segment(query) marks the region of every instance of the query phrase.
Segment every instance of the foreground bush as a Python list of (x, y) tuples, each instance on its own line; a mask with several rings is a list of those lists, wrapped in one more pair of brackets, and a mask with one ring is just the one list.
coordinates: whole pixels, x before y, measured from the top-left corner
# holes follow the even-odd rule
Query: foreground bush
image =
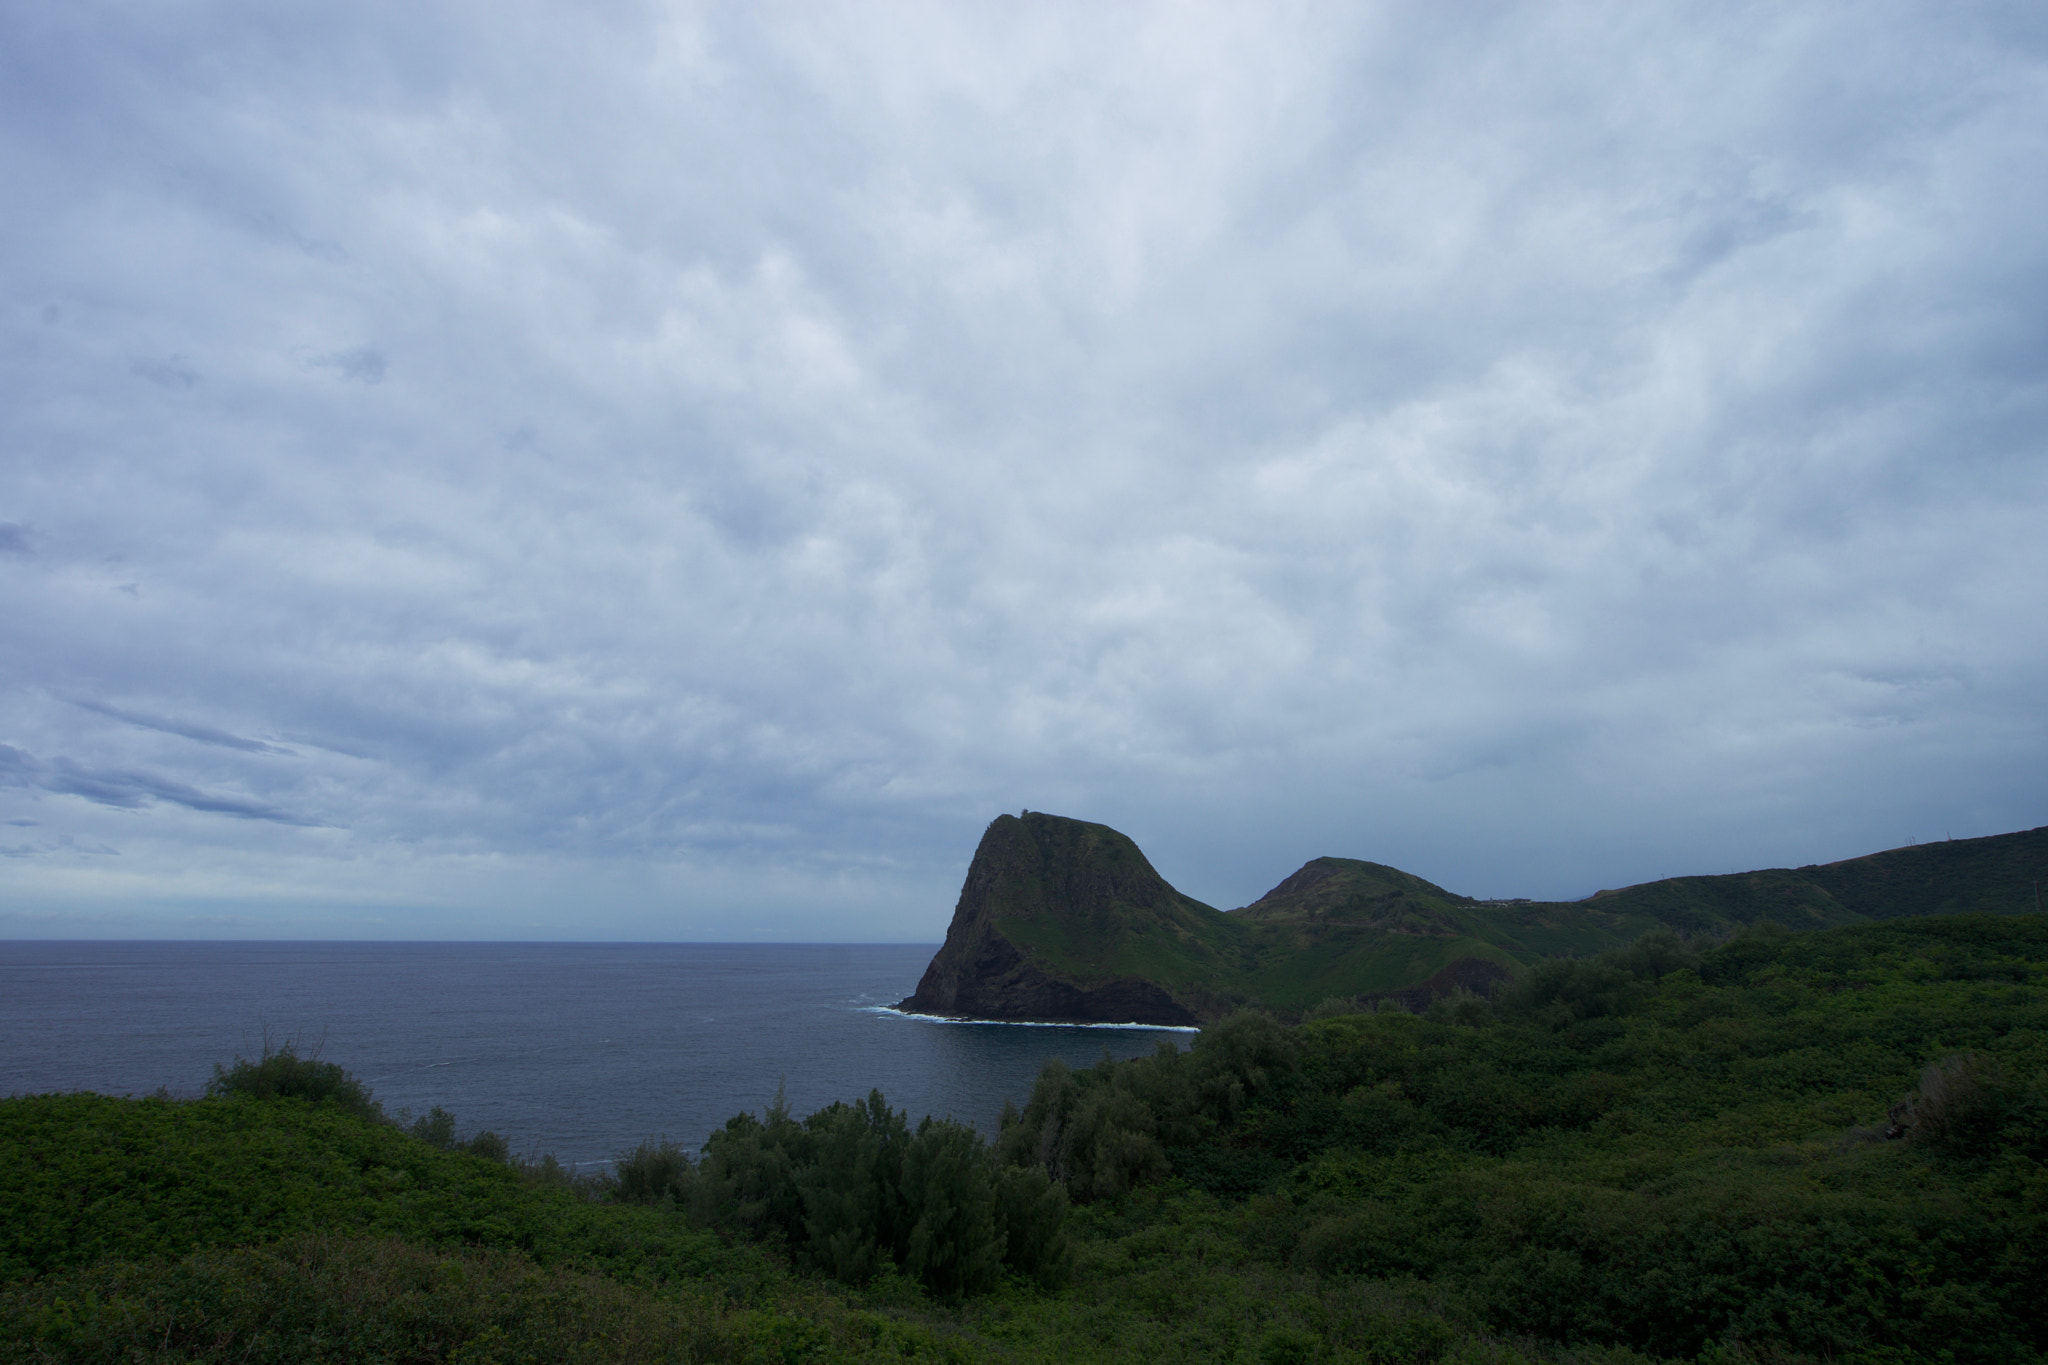
[(443, 1151), (464, 1151), (503, 1164), (511, 1162), (509, 1143), (502, 1137), (488, 1130), (480, 1131), (467, 1140), (457, 1139), (454, 1114), (440, 1106), (433, 1106), (427, 1114), (412, 1122), (408, 1130), (413, 1137)]
[(0, 1362), (95, 1365), (105, 1362), (254, 1362), (263, 1365), (387, 1361), (488, 1365), (542, 1361), (567, 1365), (646, 1365), (653, 1362), (936, 1361), (958, 1358), (933, 1334), (793, 1291), (784, 1305), (747, 1307), (706, 1288), (658, 1290), (575, 1269), (542, 1267), (518, 1251), (433, 1250), (391, 1240), (301, 1236), (273, 1246), (198, 1251), (172, 1261), (114, 1264), (0, 1288)]
[(2048, 1355), (2048, 1321), (2037, 1304), (2048, 1261), (2048, 919), (1974, 916), (1791, 934), (1763, 929), (1697, 953), (1667, 934), (1593, 961), (1545, 963), (1492, 1002), (1429, 1015), (1332, 1013), (1292, 1030), (1246, 1014), (1203, 1033), (1194, 1049), (1076, 1071), (1050, 1065), (998, 1139), (1004, 1160), (1044, 1171), (1081, 1202), (1111, 1207), (1153, 1190), (1168, 1203), (1198, 1193), (1236, 1207), (1238, 1252), (1333, 1279), (1414, 1277), (1454, 1295), (1492, 1329), (1556, 1343), (1597, 1342), (1680, 1357), (1740, 1347), (1783, 1358), (2016, 1362)]
[(956, 1299), (995, 1288), (1005, 1268), (1046, 1286), (1059, 1283), (1071, 1258), (1065, 1233), (1067, 1195), (1040, 1170), (997, 1169), (988, 1146), (972, 1128), (949, 1120), (925, 1119), (916, 1129), (875, 1090), (860, 1104), (835, 1103), (798, 1122), (779, 1098), (763, 1118), (740, 1114), (710, 1136), (701, 1166), (673, 1143), (649, 1141), (619, 1158), (609, 1191), (616, 1200), (684, 1209), (696, 1221), (737, 1236), (771, 1240), (801, 1261), (852, 1285), (865, 1284), (879, 1274), (899, 1270), (941, 1298)]
[(478, 1246), (520, 1250), (544, 1264), (581, 1263), (625, 1276), (752, 1275), (760, 1255), (648, 1209), (593, 1206), (568, 1182), (548, 1182), (464, 1151), (440, 1151), (389, 1124), (369, 1121), (332, 1105), (289, 1099), (258, 1102), (239, 1095), (182, 1102), (72, 1094), (22, 1097), (0, 1102), (0, 1282), (65, 1271), (106, 1259), (129, 1261), (184, 1254), (193, 1248), (259, 1245), (317, 1232), (346, 1237), (395, 1237), (426, 1246)]
[(286, 1098), (329, 1104), (364, 1119), (383, 1120), (384, 1115), (366, 1087), (337, 1064), (319, 1060), (317, 1055), (301, 1057), (294, 1042), (288, 1041), (273, 1049), (266, 1040), (262, 1054), (254, 1060), (238, 1057), (230, 1068), (216, 1067), (205, 1092), (211, 1096), (243, 1095), (259, 1100)]

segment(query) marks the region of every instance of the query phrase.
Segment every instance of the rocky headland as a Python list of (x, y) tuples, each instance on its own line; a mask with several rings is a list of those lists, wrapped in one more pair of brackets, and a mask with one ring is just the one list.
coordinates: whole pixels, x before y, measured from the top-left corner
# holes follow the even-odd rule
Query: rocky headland
[(2035, 910), (2036, 880), (2048, 880), (2048, 829), (1902, 848), (1821, 866), (1662, 880), (1564, 902), (1472, 899), (1386, 865), (1336, 857), (1315, 858), (1249, 906), (1226, 913), (1183, 894), (1162, 877), (1130, 838), (1105, 825), (1028, 811), (994, 819), (974, 853), (945, 941), (902, 1010), (953, 1017), (1009, 1021), (1200, 1025), (1246, 1005), (1294, 1018), (1332, 1002), (1356, 1008), (1387, 1000), (1413, 1010), (1464, 990), (1485, 995), (1527, 965), (1548, 957), (1591, 954), (1624, 945), (1657, 928), (1712, 935), (1764, 919), (1794, 929), (1963, 911), (2015, 913)]
[(1208, 989), (1176, 990), (1161, 975), (1185, 987), (1189, 956), (1221, 975), (1225, 966), (1206, 944), (1221, 913), (1180, 894), (1162, 878), (1130, 839), (1107, 826), (1029, 812), (997, 817), (975, 851), (944, 943), (902, 1010), (994, 1020), (1192, 1025), (1216, 1013), (1221, 1003)]

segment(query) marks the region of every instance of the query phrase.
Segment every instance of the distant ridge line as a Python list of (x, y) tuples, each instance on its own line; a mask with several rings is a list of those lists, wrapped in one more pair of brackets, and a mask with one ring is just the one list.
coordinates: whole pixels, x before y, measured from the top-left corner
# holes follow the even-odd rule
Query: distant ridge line
[(946, 939), (901, 1011), (957, 1020), (1196, 1027), (1246, 1005), (1297, 1017), (1321, 1004), (1394, 999), (1414, 1009), (1459, 990), (1485, 993), (1543, 958), (1597, 954), (1663, 928), (1685, 935), (1724, 934), (1766, 920), (1794, 930), (1936, 914), (2037, 912), (2048, 871), (2048, 828), (1889, 849), (1820, 865), (1674, 877), (1607, 890), (1570, 902), (1465, 897), (1386, 864), (1336, 857), (1313, 858), (1253, 903), (1227, 913), (1188, 897), (1167, 883), (1128, 837), (1105, 825), (1030, 811), (991, 822), (970, 864)]

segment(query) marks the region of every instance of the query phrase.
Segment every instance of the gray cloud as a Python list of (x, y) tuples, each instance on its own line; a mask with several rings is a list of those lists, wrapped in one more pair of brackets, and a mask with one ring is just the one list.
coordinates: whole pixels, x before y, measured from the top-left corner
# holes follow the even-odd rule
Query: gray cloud
[(204, 792), (172, 780), (142, 772), (87, 768), (64, 756), (45, 763), (28, 752), (12, 746), (0, 745), (0, 787), (31, 787), (62, 795), (73, 795), (102, 806), (132, 810), (160, 801), (201, 812), (288, 825), (307, 826), (315, 823), (262, 802)]
[(100, 857), (118, 856), (119, 850), (108, 845), (80, 843), (68, 835), (43, 844), (0, 845), (0, 857), (23, 859), (47, 855)]
[(253, 753), (289, 755), (291, 750), (261, 741), (240, 737), (214, 727), (194, 722), (187, 722), (125, 710), (100, 702), (74, 698), (72, 704), (82, 709), (136, 726), (189, 739), (201, 743)]
[[(1118, 823), (1194, 895), (1240, 905), (1317, 853), (1376, 857), (1478, 894), (1567, 895), (1670, 873), (1848, 856), (1944, 826), (1975, 834), (2042, 823), (2048, 645), (2019, 625), (2039, 612), (2048, 346), (2048, 45), (2032, 6), (1802, 3), (1766, 12), (1568, 6), (642, 7), (508, 28), (480, 4), (293, 13), (227, 0), (161, 18), (94, 2), (0, 15), (0, 152), (19, 191), (0, 212), (0, 274), (27, 303), (0, 320), (0, 553), (35, 559), (0, 584), (0, 787), (83, 848), (119, 835), (124, 869), (244, 915), (313, 915), (336, 894), (413, 907), (420, 932), (488, 932), (493, 915), (622, 935), (936, 936), (980, 826), (1023, 805)], [(57, 918), (95, 913), (56, 872), (24, 893)]]
[(181, 355), (151, 359), (138, 359), (130, 362), (130, 372), (162, 388), (174, 390), (189, 390), (197, 384), (199, 377)]
[(369, 347), (358, 347), (342, 351), (324, 354), (314, 357), (308, 363), (315, 367), (336, 370), (343, 378), (370, 385), (381, 383), (386, 373), (388, 361), (384, 351)]
[(102, 805), (131, 809), (153, 801), (164, 801), (197, 811), (286, 824), (300, 825), (310, 823), (263, 803), (205, 793), (176, 782), (145, 773), (86, 769), (59, 757), (40, 783), (48, 791), (79, 796)]
[(12, 746), (0, 744), (0, 786), (26, 786), (35, 785), (32, 779), (40, 767), (28, 753)]

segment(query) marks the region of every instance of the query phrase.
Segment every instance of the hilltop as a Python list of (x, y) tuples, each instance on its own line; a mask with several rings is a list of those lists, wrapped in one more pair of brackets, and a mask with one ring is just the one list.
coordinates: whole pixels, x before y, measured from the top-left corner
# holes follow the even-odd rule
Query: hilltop
[(1189, 1025), (1227, 1011), (1231, 1002), (1216, 987), (1236, 980), (1250, 963), (1251, 927), (1173, 889), (1128, 837), (1104, 825), (1029, 812), (1020, 817), (1001, 815), (987, 828), (970, 866), (946, 941), (903, 1008), (921, 1012), (996, 1019), (1047, 1019)]
[(2048, 828), (1890, 850), (1825, 865), (1666, 879), (1599, 893), (1579, 901), (1475, 900), (1388, 865), (1339, 857), (1314, 858), (1249, 906), (1224, 912), (1180, 892), (1162, 877), (1130, 838), (1107, 826), (1038, 812), (993, 820), (974, 854), (946, 941), (903, 1009), (958, 1017), (1192, 1025), (1250, 1004), (1298, 1016), (1325, 1002), (1394, 998), (1415, 1009), (1462, 988), (1482, 992), (1544, 958), (1602, 953), (1661, 929), (1687, 935), (1724, 933), (1761, 921), (1805, 930), (1937, 914), (2030, 912), (2048, 872)]

